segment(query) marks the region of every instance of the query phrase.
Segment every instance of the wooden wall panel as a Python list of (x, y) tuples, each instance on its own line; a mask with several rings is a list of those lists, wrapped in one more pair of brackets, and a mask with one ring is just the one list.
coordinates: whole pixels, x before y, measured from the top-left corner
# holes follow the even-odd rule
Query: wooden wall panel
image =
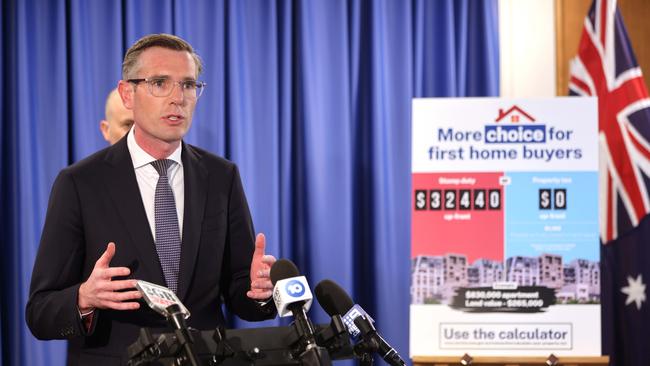
[[(575, 56), (582, 31), (584, 19), (593, 0), (555, 0), (556, 24), (556, 58), (557, 62), (556, 75), (556, 87), (557, 95), (568, 95), (569, 60)], [(643, 71), (646, 86), (650, 85), (650, 0), (619, 0), (618, 5), (623, 17), (637, 60)]]

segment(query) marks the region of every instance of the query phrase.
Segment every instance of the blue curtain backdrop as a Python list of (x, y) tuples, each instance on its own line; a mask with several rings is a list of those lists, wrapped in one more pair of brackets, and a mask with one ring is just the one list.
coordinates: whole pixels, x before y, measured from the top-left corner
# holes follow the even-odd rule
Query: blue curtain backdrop
[[(202, 79), (209, 84), (197, 107), (193, 127), (185, 139), (239, 164), (257, 230), (267, 234), (270, 253), (293, 260), (313, 285), (328, 277), (342, 285), (375, 319), (381, 332), (406, 358), (408, 354), (410, 247), (410, 109), (411, 97), (498, 96), (498, 52), (497, 1), (391, 1), (211, 1), (166, 1), (6, 0), (0, 9), (1, 50), (0, 209), (1, 260), (0, 335), (3, 365), (62, 365), (65, 357), (65, 343), (35, 341), (24, 324), (24, 309), (51, 183), (60, 169), (105, 146), (98, 127), (107, 93), (117, 85), (123, 53), (136, 39), (147, 33), (169, 32), (189, 40), (207, 65)], [(328, 319), (317, 304), (309, 314), (318, 323)]]

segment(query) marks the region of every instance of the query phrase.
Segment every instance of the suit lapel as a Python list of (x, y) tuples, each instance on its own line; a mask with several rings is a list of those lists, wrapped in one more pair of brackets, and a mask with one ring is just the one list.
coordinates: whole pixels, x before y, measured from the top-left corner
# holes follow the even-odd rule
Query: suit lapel
[(184, 207), (183, 232), (181, 256), (179, 279), (178, 286), (178, 297), (182, 301), (187, 293), (194, 274), (194, 270), (198, 252), (207, 191), (207, 179), (208, 175), (207, 171), (200, 163), (200, 157), (195, 153), (191, 147), (183, 143), (182, 155), (181, 158), (183, 163), (184, 175)]
[(109, 194), (115, 205), (125, 227), (131, 238), (139, 258), (139, 264), (149, 276), (143, 279), (157, 283), (164, 284), (164, 278), (156, 250), (149, 223), (145, 212), (132, 161), (127, 145), (127, 139), (123, 138), (107, 152), (106, 161), (111, 168), (105, 178)]

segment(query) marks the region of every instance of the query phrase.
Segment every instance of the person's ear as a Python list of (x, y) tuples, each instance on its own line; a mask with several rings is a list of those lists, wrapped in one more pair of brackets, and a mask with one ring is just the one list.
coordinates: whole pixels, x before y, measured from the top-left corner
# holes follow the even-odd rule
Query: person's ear
[(110, 143), (109, 134), (109, 125), (108, 121), (104, 120), (102, 120), (99, 125), (100, 129), (101, 132), (105, 140)]
[(128, 82), (124, 80), (120, 80), (118, 84), (118, 91), (123, 103), (125, 108), (131, 110), (133, 109), (134, 89), (134, 84)]

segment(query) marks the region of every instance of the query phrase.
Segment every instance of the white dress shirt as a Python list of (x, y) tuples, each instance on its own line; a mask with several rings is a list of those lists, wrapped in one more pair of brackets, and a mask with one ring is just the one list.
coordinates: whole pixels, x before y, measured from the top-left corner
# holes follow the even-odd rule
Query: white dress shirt
[[(158, 181), (159, 175), (155, 168), (150, 163), (157, 160), (142, 149), (137, 143), (134, 136), (137, 132), (134, 125), (129, 132), (127, 138), (127, 145), (133, 164), (137, 181), (151, 231), (154, 242), (156, 238), (155, 235), (155, 189)], [(184, 193), (184, 176), (181, 155), (182, 143), (167, 159), (175, 161), (168, 169), (168, 179), (174, 194), (174, 196), (179, 225), (179, 230), (182, 240), (183, 227)]]

